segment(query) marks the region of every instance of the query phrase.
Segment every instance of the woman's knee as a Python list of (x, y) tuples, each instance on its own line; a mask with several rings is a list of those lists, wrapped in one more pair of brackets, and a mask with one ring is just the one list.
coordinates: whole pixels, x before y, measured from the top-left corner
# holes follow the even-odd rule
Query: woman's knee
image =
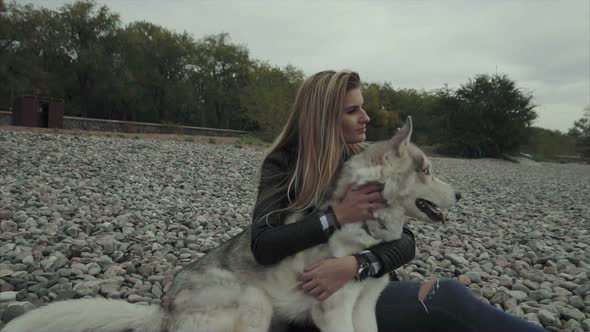
[(459, 281), (455, 279), (441, 279), (440, 282), (442, 288), (443, 284), (445, 288), (446, 288), (451, 292), (459, 294), (471, 294), (470, 290), (462, 283)]
[(418, 293), (418, 299), (423, 302), (427, 297), (430, 298), (437, 293), (444, 294), (452, 298), (459, 297), (470, 296), (471, 294), (470, 290), (457, 280), (451, 279), (434, 279), (423, 282), (420, 286)]
[(473, 300), (476, 299), (472, 295), (470, 290), (461, 283), (452, 279), (434, 279), (422, 283), (419, 288), (418, 293), (418, 301), (428, 315), (435, 317), (440, 320), (458, 321), (461, 313), (470, 311), (474, 304)]
[(424, 301), (425, 299), (432, 291), (433, 286), (438, 285), (438, 280), (434, 279), (435, 280), (429, 280), (424, 282), (420, 285), (418, 293), (418, 297), (419, 301)]

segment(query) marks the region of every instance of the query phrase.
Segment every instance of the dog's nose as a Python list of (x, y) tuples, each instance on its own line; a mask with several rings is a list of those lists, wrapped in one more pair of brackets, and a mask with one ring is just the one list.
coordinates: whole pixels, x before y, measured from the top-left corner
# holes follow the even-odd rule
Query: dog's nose
[(456, 192), (455, 195), (456, 200), (458, 201), (460, 200), (462, 196), (460, 192)]

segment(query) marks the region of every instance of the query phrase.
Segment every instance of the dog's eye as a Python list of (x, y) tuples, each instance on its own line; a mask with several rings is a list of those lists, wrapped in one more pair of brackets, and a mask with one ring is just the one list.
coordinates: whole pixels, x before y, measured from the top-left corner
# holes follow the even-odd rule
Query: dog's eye
[(424, 167), (423, 172), (425, 175), (430, 175), (430, 171), (429, 168), (425, 168)]

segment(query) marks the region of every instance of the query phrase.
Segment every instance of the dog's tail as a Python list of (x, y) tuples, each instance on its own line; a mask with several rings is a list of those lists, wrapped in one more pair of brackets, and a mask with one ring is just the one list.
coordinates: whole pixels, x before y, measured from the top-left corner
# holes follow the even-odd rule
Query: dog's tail
[(31, 332), (35, 331), (60, 332), (68, 331), (75, 332), (89, 332), (137, 331), (154, 332), (161, 331), (163, 318), (163, 310), (158, 306), (138, 305), (129, 303), (123, 300), (111, 300), (99, 298), (86, 299), (58, 301), (31, 311), (9, 322), (1, 332)]

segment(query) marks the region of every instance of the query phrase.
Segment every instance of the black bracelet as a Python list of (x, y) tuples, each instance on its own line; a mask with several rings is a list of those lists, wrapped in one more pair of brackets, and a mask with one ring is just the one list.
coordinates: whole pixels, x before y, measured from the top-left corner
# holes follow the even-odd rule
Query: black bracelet
[(327, 210), (327, 211), (332, 217), (334, 224), (337, 229), (341, 229), (342, 226), (341, 225), (337, 218), (337, 217), (332, 207), (333, 206), (329, 206)]

